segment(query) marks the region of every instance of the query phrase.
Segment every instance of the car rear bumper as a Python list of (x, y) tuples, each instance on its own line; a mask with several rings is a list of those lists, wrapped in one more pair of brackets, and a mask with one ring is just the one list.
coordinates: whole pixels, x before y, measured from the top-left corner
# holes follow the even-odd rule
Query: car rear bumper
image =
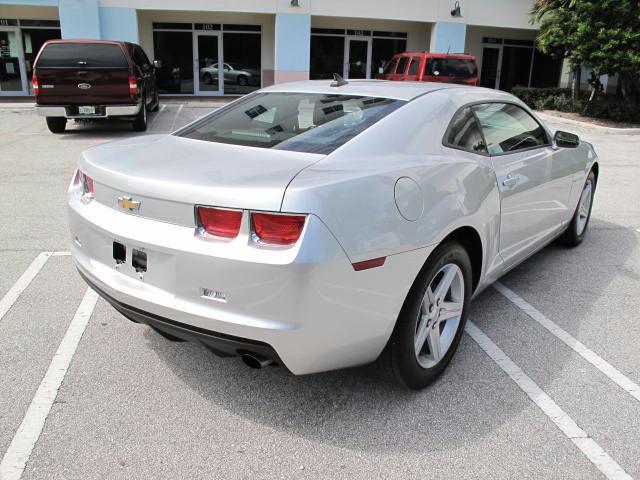
[(97, 106), (101, 110), (98, 114), (92, 115), (81, 115), (76, 112), (77, 105), (69, 106), (52, 106), (38, 105), (35, 107), (38, 115), (45, 117), (63, 117), (71, 119), (76, 118), (103, 118), (112, 117), (135, 116), (140, 112), (141, 107), (141, 103), (133, 105), (105, 105)]
[(210, 331), (175, 321), (128, 305), (112, 297), (98, 287), (96, 282), (90, 279), (87, 274), (83, 273), (82, 269), (78, 267), (78, 272), (88, 285), (125, 317), (134, 322), (145, 324), (155, 329), (186, 341), (201, 344), (220, 356), (235, 356), (241, 353), (249, 353), (258, 354), (283, 366), (284, 365), (273, 348), (265, 343)]
[[(364, 364), (376, 359), (388, 340), (405, 297), (427, 254), (423, 249), (390, 256), (382, 267), (356, 272), (340, 246), (323, 222), (310, 215), (299, 243), (288, 249), (265, 249), (251, 245), (248, 239), (239, 237), (231, 243), (207, 241), (197, 237), (193, 228), (140, 217), (92, 201), (86, 204), (69, 193), (69, 223), (73, 240), (71, 249), (77, 268), (98, 292), (128, 318), (145, 323), (178, 337), (203, 343), (225, 354), (237, 355), (248, 350), (273, 359), (295, 374), (305, 374)], [(137, 273), (130, 264), (132, 248), (146, 251), (148, 268), (144, 274)], [(127, 247), (127, 262), (118, 265), (113, 258), (113, 240)], [(223, 300), (214, 299), (206, 293), (206, 289), (220, 293)]]

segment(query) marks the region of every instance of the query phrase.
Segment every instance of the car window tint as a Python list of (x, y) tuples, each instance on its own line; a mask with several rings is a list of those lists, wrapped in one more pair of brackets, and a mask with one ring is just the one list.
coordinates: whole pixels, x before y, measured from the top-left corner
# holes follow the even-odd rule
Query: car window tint
[(137, 64), (141, 66), (150, 66), (150, 62), (148, 60), (141, 47), (137, 46), (134, 46), (134, 59)]
[(460, 78), (468, 78), (477, 76), (477, 67), (475, 61), (469, 59), (451, 58), (443, 59), (443, 68), (444, 72), (440, 74)]
[(487, 143), (487, 148), (490, 154), (506, 153), (549, 144), (546, 132), (525, 110), (513, 104), (495, 103), (475, 105), (473, 109), (477, 116)]
[(385, 68), (384, 66), (383, 74), (393, 74), (395, 71), (396, 66), (398, 62), (398, 57), (394, 58), (386, 64)]
[(409, 57), (403, 56), (405, 57), (400, 57), (397, 68), (396, 69), (396, 74), (404, 74), (406, 70), (408, 61), (410, 57)]
[(417, 75), (420, 63), (420, 57), (412, 57), (411, 62), (409, 66), (408, 73), (410, 75)]
[(395, 99), (339, 94), (294, 93), (280, 92), (263, 92), (248, 96), (223, 109), (206, 117), (176, 134), (182, 137), (205, 141), (311, 153), (328, 154), (365, 130), (407, 102)]
[(37, 67), (42, 68), (115, 68), (129, 68), (126, 59), (120, 47), (115, 44), (87, 43), (55, 43), (47, 45), (39, 56), (37, 63)]
[(467, 107), (459, 111), (452, 120), (445, 140), (445, 144), (473, 152), (487, 152), (481, 132), (475, 116), (471, 108)]

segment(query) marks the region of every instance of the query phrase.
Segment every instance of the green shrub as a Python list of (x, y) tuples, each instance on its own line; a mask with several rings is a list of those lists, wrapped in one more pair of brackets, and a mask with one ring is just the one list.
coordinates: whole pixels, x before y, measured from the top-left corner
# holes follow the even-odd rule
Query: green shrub
[(640, 123), (640, 104), (633, 99), (618, 97), (614, 95), (600, 94), (593, 100), (589, 101), (590, 92), (580, 92), (578, 100), (572, 101), (570, 88), (533, 88), (517, 86), (512, 89), (512, 93), (523, 101), (531, 108), (537, 110), (547, 109), (565, 112), (572, 112), (591, 117), (631, 123)]

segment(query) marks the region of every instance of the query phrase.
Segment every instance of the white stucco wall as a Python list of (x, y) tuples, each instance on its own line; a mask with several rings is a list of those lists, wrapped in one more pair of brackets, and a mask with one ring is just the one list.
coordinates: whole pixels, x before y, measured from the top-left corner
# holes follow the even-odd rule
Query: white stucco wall
[[(376, 18), (420, 22), (453, 21), (472, 25), (527, 29), (536, 29), (529, 22), (529, 12), (532, 0), (461, 0), (462, 18), (453, 18), (450, 13), (454, 4), (453, 0), (396, 0), (392, 2), (381, 0), (299, 0), (300, 8), (291, 8), (289, 0), (212, 0), (180, 0), (179, 10), (258, 13), (297, 12), (320, 16), (362, 18)], [(100, 6), (135, 8), (139, 10), (176, 10), (176, 0), (100, 0)]]

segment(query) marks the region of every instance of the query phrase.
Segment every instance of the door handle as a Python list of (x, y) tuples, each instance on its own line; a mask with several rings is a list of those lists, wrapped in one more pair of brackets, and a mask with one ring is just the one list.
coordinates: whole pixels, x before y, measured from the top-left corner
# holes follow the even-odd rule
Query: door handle
[(518, 183), (518, 179), (517, 178), (512, 176), (513, 175), (509, 175), (502, 181), (503, 186), (504, 186), (508, 188), (512, 188)]

